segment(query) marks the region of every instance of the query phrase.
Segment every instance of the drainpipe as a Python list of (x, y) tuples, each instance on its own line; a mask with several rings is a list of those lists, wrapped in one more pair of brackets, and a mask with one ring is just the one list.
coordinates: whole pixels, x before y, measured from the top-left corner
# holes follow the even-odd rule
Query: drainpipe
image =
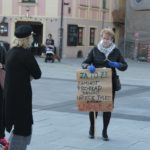
[(60, 18), (61, 16), (60, 21), (60, 37), (59, 50), (59, 54), (60, 58), (62, 58), (63, 46), (63, 14), (64, 4), (64, 0), (62, 0), (61, 3), (61, 14)]

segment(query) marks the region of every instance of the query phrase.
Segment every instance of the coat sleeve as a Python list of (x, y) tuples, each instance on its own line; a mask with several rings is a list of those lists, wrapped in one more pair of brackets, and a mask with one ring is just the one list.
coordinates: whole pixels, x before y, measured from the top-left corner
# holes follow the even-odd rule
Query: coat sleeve
[(34, 79), (39, 79), (40, 78), (42, 73), (40, 68), (34, 56), (30, 53), (27, 54), (26, 62), (27, 66), (26, 66), (28, 69), (31, 75)]
[(118, 51), (118, 60), (117, 60), (121, 65), (121, 67), (117, 70), (124, 71), (128, 68), (128, 65), (121, 53), (119, 49)]
[(82, 62), (82, 68), (85, 69), (91, 64), (93, 63), (93, 48), (89, 53), (85, 60)]
[(2, 47), (0, 45), (0, 62), (3, 64), (5, 64), (6, 52), (6, 50)]

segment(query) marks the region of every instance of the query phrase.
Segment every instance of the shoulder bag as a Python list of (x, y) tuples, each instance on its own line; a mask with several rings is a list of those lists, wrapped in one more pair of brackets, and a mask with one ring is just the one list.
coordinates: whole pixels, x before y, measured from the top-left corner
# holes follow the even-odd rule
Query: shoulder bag
[(117, 91), (121, 90), (121, 83), (118, 75), (116, 75), (115, 80), (115, 91)]

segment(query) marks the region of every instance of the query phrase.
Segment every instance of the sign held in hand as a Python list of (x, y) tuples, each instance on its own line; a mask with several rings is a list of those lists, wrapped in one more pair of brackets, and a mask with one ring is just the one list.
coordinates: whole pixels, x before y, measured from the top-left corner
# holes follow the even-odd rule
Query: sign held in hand
[(84, 69), (77, 71), (77, 103), (78, 109), (79, 111), (83, 111), (90, 112), (90, 111), (95, 112), (100, 112), (98, 111), (105, 112), (112, 111), (113, 107), (112, 98), (112, 74), (111, 69), (107, 68), (97, 68), (95, 72), (94, 73), (90, 73), (87, 69)]

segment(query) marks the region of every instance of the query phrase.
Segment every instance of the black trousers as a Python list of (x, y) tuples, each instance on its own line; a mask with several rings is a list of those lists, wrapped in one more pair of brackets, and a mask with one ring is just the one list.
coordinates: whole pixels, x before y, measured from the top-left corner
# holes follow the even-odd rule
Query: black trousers
[[(111, 112), (103, 112), (103, 130), (107, 132), (107, 130), (111, 117)], [(94, 132), (94, 128), (95, 124), (94, 125), (95, 121), (94, 123), (94, 116), (95, 118), (96, 120), (98, 113), (99, 112), (95, 112), (95, 115), (94, 114), (94, 112), (89, 112), (90, 126), (90, 130), (93, 130)], [(113, 105), (114, 105), (115, 91), (111, 92), (113, 93), (112, 96), (113, 94), (112, 100), (113, 98)]]
[(5, 125), (4, 116), (5, 118), (4, 111), (4, 104), (3, 91), (1, 87), (0, 88), (0, 138), (6, 137), (5, 136)]
[[(103, 130), (107, 131), (108, 126), (111, 118), (111, 112), (103, 112)], [(94, 130), (95, 122), (94, 122), (94, 112), (89, 112), (89, 119), (90, 119), (90, 128), (91, 130)], [(98, 114), (98, 112), (95, 113), (95, 117), (97, 117)], [(96, 118), (95, 119), (96, 119)]]

